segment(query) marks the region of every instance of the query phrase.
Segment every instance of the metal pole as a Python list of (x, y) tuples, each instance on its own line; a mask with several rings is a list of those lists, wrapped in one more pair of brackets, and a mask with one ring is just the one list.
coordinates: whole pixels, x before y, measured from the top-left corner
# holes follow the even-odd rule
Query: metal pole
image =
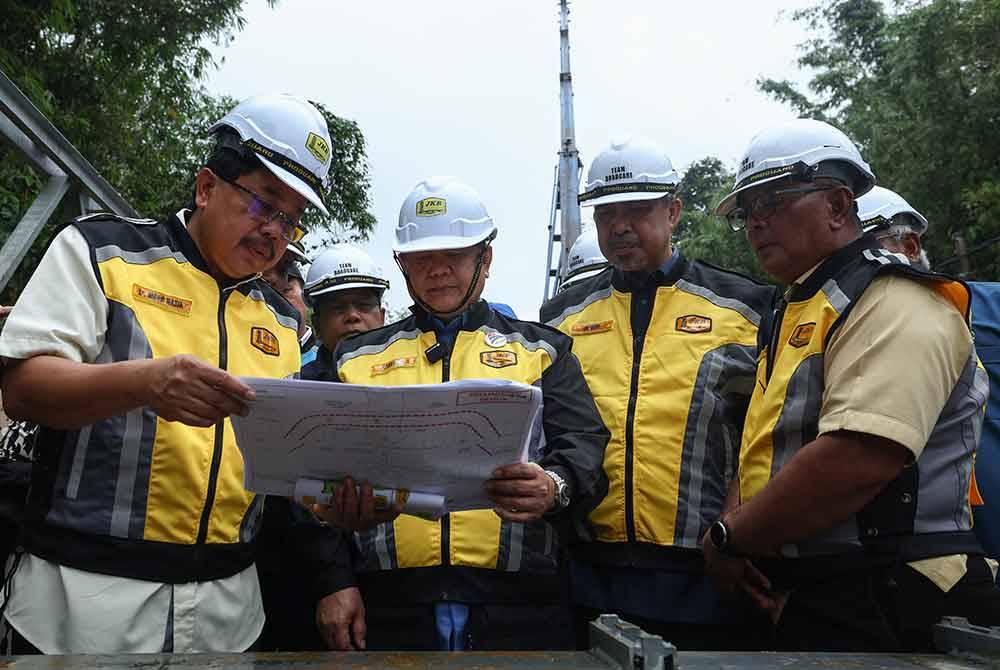
[(575, 142), (572, 81), (570, 65), (569, 28), (569, 15), (568, 0), (560, 0), (560, 46), (561, 60), (560, 83), (561, 123), (561, 141), (559, 167), (559, 206), (561, 217), (561, 236), (562, 252), (560, 256), (560, 279), (565, 276), (566, 270), (565, 263), (568, 258), (570, 248), (580, 234), (581, 228), (579, 205), (577, 200), (579, 189), (579, 155)]
[(553, 182), (553, 187), (548, 228), (548, 243), (547, 258), (545, 270), (545, 280), (543, 298), (543, 303), (551, 297), (550, 288), (552, 276), (552, 264), (553, 246), (557, 238), (555, 231), (556, 213), (558, 207), (559, 185), (559, 169), (557, 165), (554, 169)]

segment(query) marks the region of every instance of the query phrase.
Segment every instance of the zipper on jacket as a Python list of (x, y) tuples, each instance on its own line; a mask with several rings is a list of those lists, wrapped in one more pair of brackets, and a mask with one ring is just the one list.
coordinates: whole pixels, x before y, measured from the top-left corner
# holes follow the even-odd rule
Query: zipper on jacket
[[(441, 536), (441, 563), (444, 567), (450, 565), (450, 513), (446, 513), (440, 520)], [(452, 350), (449, 348), (442, 359), (442, 382), (446, 382), (450, 381), (450, 361)], [(456, 343), (460, 332), (456, 334), (455, 341)]]
[(655, 280), (651, 279), (640, 289), (632, 293), (632, 299), (630, 319), (633, 339), (633, 356), (625, 430), (625, 522), (628, 542), (636, 542), (634, 512), (634, 426), (640, 370), (645, 338), (652, 317), (657, 287)]
[[(214, 445), (205, 504), (203, 508), (197, 539), (197, 544), (201, 545), (206, 542), (208, 528), (217, 487), (218, 474), (221, 464), (223, 450), (224, 428), (224, 419), (217, 422), (215, 428)], [(228, 294), (220, 285), (219, 289), (220, 297), (218, 312), (219, 346), (219, 368), (226, 371), (228, 362), (227, 351), (227, 333), (225, 323), (225, 311)]]
[(777, 352), (776, 349), (782, 326), (783, 317), (788, 303), (783, 297), (779, 297), (779, 303), (773, 313), (771, 323), (771, 330), (768, 344), (765, 382), (769, 384), (772, 373)]

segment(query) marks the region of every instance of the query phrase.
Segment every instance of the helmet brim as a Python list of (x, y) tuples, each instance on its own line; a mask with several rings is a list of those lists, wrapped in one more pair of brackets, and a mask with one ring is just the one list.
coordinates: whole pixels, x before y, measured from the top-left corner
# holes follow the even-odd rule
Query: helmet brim
[(323, 202), (319, 196), (305, 181), (286, 170), (277, 166), (259, 154), (255, 155), (269, 171), (287, 186), (304, 197), (325, 216), (329, 218), (329, 213)]
[(647, 192), (634, 191), (628, 192), (610, 194), (578, 203), (580, 207), (592, 207), (600, 205), (620, 203), (620, 202), (639, 201), (657, 199), (671, 195), (671, 193), (661, 191), (657, 192)]
[(560, 289), (574, 285), (599, 274), (609, 266), (605, 265), (578, 272), (570, 276), (561, 284)]
[(363, 288), (367, 288), (375, 290), (381, 295), (388, 287), (369, 282), (359, 281), (357, 282), (349, 282), (325, 288), (318, 291), (313, 291), (308, 288), (303, 289), (308, 298), (312, 300), (320, 296), (351, 289)]
[(471, 248), (493, 237), (496, 231), (494, 227), (475, 237), (449, 236), (436, 236), (424, 238), (404, 243), (396, 243), (393, 247), (393, 251), (398, 254), (403, 254), (428, 251), (444, 251)]
[(745, 185), (733, 191), (721, 200), (714, 210), (715, 215), (724, 217), (733, 209), (735, 208), (739, 194), (761, 185), (778, 181), (789, 178), (789, 174), (780, 174), (772, 177), (765, 178)]

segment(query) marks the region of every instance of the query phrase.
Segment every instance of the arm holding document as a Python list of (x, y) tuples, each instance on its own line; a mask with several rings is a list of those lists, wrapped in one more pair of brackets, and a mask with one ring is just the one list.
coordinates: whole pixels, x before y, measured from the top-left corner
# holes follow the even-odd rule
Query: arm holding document
[(600, 416), (582, 372), (579, 361), (571, 351), (571, 341), (567, 347), (558, 351), (556, 361), (542, 374), (543, 415), (542, 419), (546, 445), (537, 463), (515, 464), (497, 469), (486, 485), (488, 495), (496, 504), (495, 513), (503, 519), (519, 522), (535, 521), (546, 514), (567, 514), (582, 521), (607, 493), (608, 483), (603, 467), (604, 450), (610, 435)]

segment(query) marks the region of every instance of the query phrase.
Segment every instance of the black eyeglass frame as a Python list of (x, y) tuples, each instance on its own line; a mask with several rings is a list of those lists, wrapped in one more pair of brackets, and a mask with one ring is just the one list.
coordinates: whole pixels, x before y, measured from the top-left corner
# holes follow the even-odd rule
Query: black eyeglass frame
[[(284, 211), (273, 205), (253, 191), (238, 183), (213, 172), (220, 180), (249, 196), (251, 200), (247, 207), (247, 214), (264, 225), (277, 218), (281, 228), (281, 238), (290, 243), (300, 241), (308, 231), (300, 222), (289, 217)], [(255, 205), (262, 210), (260, 215), (255, 215), (251, 210)]]

